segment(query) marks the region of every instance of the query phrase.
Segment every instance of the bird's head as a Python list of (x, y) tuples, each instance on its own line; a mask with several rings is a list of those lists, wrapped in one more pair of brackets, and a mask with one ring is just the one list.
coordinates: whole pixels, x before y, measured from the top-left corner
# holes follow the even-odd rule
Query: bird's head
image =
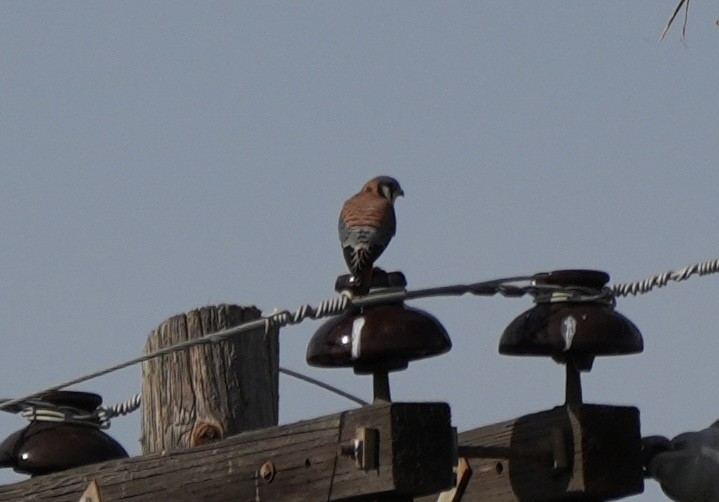
[(390, 203), (394, 203), (397, 197), (405, 195), (397, 180), (389, 176), (379, 176), (369, 181), (364, 185), (363, 190), (371, 192), (386, 198)]

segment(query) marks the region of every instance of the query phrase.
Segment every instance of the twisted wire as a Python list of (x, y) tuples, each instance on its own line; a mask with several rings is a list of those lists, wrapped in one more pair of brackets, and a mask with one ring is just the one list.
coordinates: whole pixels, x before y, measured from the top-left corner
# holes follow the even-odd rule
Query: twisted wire
[(124, 401), (110, 406), (97, 408), (94, 413), (101, 425), (101, 428), (106, 429), (110, 427), (110, 420), (115, 417), (127, 415), (137, 410), (141, 405), (141, 393), (138, 393)]
[(640, 294), (644, 294), (656, 288), (660, 288), (665, 286), (670, 282), (680, 282), (689, 278), (694, 275), (702, 276), (712, 274), (719, 272), (719, 259), (713, 259), (697, 264), (693, 264), (676, 271), (668, 271), (640, 281), (617, 284), (611, 287), (615, 296), (623, 297), (631, 295), (635, 296)]
[(281, 328), (290, 325), (298, 324), (307, 319), (319, 319), (344, 313), (350, 305), (351, 299), (346, 295), (339, 295), (339, 296), (320, 302), (316, 307), (306, 304), (302, 305), (293, 312), (286, 310), (280, 311), (276, 310), (271, 314), (263, 319), (265, 330), (267, 332), (274, 328)]

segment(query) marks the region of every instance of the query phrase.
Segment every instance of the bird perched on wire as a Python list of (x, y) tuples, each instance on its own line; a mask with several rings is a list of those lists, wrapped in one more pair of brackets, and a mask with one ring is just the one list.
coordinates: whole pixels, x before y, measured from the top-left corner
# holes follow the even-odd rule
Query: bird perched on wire
[(379, 176), (368, 181), (359, 192), (345, 202), (340, 213), (338, 226), (339, 236), (345, 260), (354, 279), (355, 290), (364, 293), (368, 291), (371, 281), (373, 264), (388, 245), (396, 230), (396, 219), (393, 205), (396, 198), (405, 195), (397, 180), (388, 176)]

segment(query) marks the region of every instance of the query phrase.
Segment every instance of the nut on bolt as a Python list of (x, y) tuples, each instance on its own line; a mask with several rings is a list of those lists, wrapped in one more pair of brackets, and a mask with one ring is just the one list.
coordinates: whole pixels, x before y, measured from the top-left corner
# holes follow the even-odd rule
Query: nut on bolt
[(354, 460), (358, 468), (365, 470), (378, 469), (379, 433), (377, 429), (365, 427), (357, 427), (355, 437), (347, 444), (341, 446), (339, 451), (340, 455), (348, 457)]

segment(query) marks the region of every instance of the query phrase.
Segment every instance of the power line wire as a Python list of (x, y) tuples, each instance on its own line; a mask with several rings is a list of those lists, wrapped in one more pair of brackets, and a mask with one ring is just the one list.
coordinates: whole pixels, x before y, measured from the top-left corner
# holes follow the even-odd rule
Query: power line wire
[(366, 401), (353, 395), (326, 383), (303, 374), (286, 368), (280, 367), (278, 371), (292, 377), (311, 384), (343, 397), (362, 406), (370, 404)]
[[(94, 423), (104, 429), (109, 428), (111, 419), (122, 415), (126, 415), (135, 411), (141, 406), (141, 393), (137, 393), (126, 401), (105, 407), (99, 407), (91, 414), (85, 413), (80, 419)], [(30, 399), (13, 404), (7, 402), (8, 400), (1, 400), (5, 405), (5, 411), (13, 413), (20, 412), (22, 416), (30, 420), (44, 419), (46, 420), (61, 421), (66, 414), (55, 412), (51, 413), (46, 410), (57, 407), (51, 404), (40, 400)], [(369, 404), (368, 402), (336, 387), (298, 372), (279, 366), (278, 371), (294, 378), (306, 382), (352, 401), (361, 406)], [(40, 414), (37, 410), (43, 410)]]
[[(466, 294), (472, 294), (478, 296), (493, 296), (498, 294), (507, 297), (519, 297), (529, 294), (534, 294), (556, 288), (556, 286), (534, 284), (532, 276), (517, 276), (468, 284), (461, 284), (408, 291), (402, 288), (389, 288), (372, 292), (365, 296), (356, 299), (342, 293), (334, 298), (321, 302), (315, 307), (306, 304), (291, 312), (286, 310), (274, 312), (267, 316), (209, 334), (203, 337), (184, 341), (123, 362), (73, 379), (20, 398), (0, 402), (0, 410), (7, 409), (52, 391), (60, 390), (146, 361), (192, 347), (220, 342), (242, 333), (262, 328), (267, 331), (274, 327), (278, 328), (300, 323), (307, 319), (319, 319), (341, 314), (353, 308), (369, 306), (375, 304), (438, 296), (460, 296)], [(685, 280), (694, 275), (703, 276), (719, 272), (719, 258), (692, 265), (679, 270), (666, 272), (641, 281), (616, 284), (607, 291), (616, 296), (624, 296), (644, 294), (656, 288), (664, 287), (671, 281), (677, 282)]]
[(715, 259), (691, 265), (675, 271), (669, 271), (662, 273), (641, 281), (618, 284), (612, 287), (613, 293), (617, 296), (623, 297), (631, 295), (634, 296), (646, 293), (656, 288), (660, 288), (665, 286), (670, 282), (681, 282), (695, 275), (703, 276), (713, 274), (719, 272), (719, 259)]

